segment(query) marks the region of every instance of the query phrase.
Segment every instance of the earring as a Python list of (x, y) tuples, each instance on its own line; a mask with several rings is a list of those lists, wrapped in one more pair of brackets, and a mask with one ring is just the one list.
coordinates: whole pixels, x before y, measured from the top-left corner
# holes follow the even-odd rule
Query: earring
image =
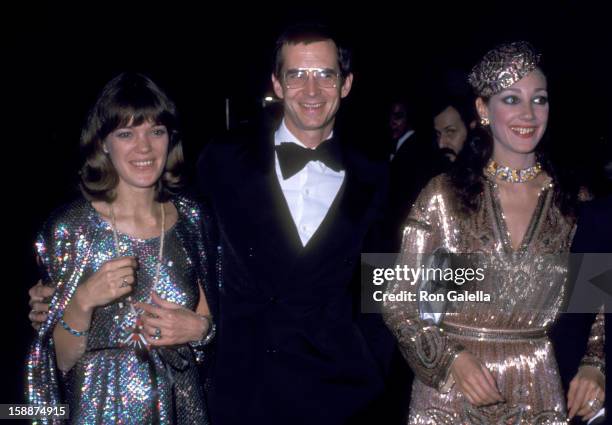
[(103, 144), (102, 149), (105, 154), (109, 154), (109, 152), (105, 144), (104, 146)]
[(490, 121), (489, 121), (488, 117), (482, 117), (480, 120), (480, 124), (484, 127), (488, 126), (490, 125)]

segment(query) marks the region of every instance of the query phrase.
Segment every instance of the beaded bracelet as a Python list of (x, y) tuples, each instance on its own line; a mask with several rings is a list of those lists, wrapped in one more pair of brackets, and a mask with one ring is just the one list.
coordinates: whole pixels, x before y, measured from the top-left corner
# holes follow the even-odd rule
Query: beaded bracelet
[(88, 330), (80, 331), (78, 331), (69, 326), (63, 319), (63, 315), (59, 320), (62, 327), (71, 334), (77, 337), (82, 337), (87, 335), (88, 334)]
[(201, 364), (205, 359), (205, 346), (209, 344), (214, 337), (216, 333), (216, 326), (211, 317), (206, 315), (200, 315), (201, 319), (208, 321), (209, 325), (207, 333), (201, 340), (188, 342), (188, 345), (192, 348), (196, 363)]
[(188, 342), (194, 348), (201, 348), (207, 345), (214, 337), (216, 333), (216, 326), (211, 317), (206, 315), (198, 315), (203, 319), (207, 320), (209, 324), (207, 333), (201, 340)]

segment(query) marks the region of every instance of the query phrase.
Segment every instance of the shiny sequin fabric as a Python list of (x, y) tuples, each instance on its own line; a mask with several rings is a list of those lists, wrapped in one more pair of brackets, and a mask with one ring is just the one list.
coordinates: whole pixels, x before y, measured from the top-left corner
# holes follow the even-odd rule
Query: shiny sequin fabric
[[(480, 424), (505, 425), (566, 424), (565, 394), (562, 389), (552, 345), (546, 335), (546, 330), (555, 319), (562, 305), (566, 292), (567, 261), (563, 254), (568, 253), (575, 226), (573, 221), (562, 215), (552, 202), (553, 191), (550, 179), (541, 190), (537, 206), (519, 249), (513, 250), (500, 205), (496, 181), (484, 177), (484, 188), (477, 211), (467, 216), (458, 214), (459, 206), (446, 175), (433, 178), (422, 192), (409, 215), (404, 231), (403, 244), (398, 263), (418, 268), (419, 254), (430, 253), (442, 246), (453, 253), (474, 254), (474, 266), (484, 268), (484, 281), (464, 283), (465, 290), (482, 290), (492, 295), (492, 302), (465, 301), (449, 303), (439, 326), (420, 318), (417, 303), (385, 302), (383, 310), (385, 322), (397, 339), (403, 355), (415, 373), (408, 423), (433, 425)], [(471, 405), (457, 389), (449, 372), (454, 357), (464, 348), (481, 360), (492, 373), (505, 402), (490, 406), (478, 407)], [(599, 314), (593, 328), (588, 350), (583, 362), (603, 368), (603, 315)], [(415, 291), (415, 286), (396, 280), (389, 285), (388, 292)]]
[[(36, 241), (36, 249), (42, 261), (44, 280), (57, 288), (50, 305), (50, 312), (31, 347), (27, 362), (27, 401), (35, 405), (69, 403), (71, 424), (208, 424), (203, 394), (193, 350), (188, 345), (159, 348), (138, 352), (122, 343), (135, 321), (127, 302), (115, 302), (94, 311), (85, 353), (68, 373), (64, 374), (57, 369), (52, 336), (53, 331), (76, 288), (108, 260), (116, 257), (112, 226), (100, 217), (91, 204), (81, 199), (57, 211), (44, 226)], [(156, 292), (167, 300), (195, 310), (199, 300), (198, 281), (207, 293), (208, 278), (204, 266), (206, 258), (201, 227), (202, 214), (196, 203), (184, 198), (176, 198), (172, 200), (179, 213), (178, 223), (166, 231), (162, 267)], [(143, 240), (119, 233), (120, 254), (136, 256), (139, 264), (132, 299), (147, 302), (154, 281), (160, 237)]]
[(468, 80), (477, 96), (489, 97), (509, 87), (524, 77), (536, 68), (540, 60), (540, 56), (530, 44), (524, 41), (519, 41), (500, 45), (489, 51), (473, 69), (469, 75)]

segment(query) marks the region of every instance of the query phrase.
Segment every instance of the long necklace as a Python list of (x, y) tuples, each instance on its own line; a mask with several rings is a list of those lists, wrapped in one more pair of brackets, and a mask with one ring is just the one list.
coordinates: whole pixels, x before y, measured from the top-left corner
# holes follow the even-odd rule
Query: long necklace
[(524, 169), (514, 169), (510, 167), (502, 166), (492, 159), (490, 159), (489, 162), (485, 168), (485, 171), (491, 176), (503, 181), (506, 181), (512, 183), (522, 183), (530, 181), (536, 178), (542, 171), (542, 167), (539, 161), (532, 166)]
[[(133, 305), (131, 295), (126, 298), (130, 308), (130, 312), (135, 316), (135, 325), (131, 328), (127, 329), (129, 335), (121, 341), (128, 346), (132, 346), (137, 349), (141, 349), (148, 348), (148, 344), (142, 333), (143, 329), (143, 324), (139, 314)], [(165, 210), (162, 203), (160, 203), (161, 215), (161, 232), (158, 259), (156, 266), (156, 271), (153, 283), (153, 287), (152, 291), (156, 290), (159, 280), (163, 256), (165, 233)], [(110, 203), (109, 207), (111, 219), (116, 257), (120, 257), (120, 247), (116, 223), (116, 219), (112, 203)], [(121, 301), (118, 306), (123, 309), (123, 304)], [(151, 296), (149, 295), (147, 302), (151, 302)]]

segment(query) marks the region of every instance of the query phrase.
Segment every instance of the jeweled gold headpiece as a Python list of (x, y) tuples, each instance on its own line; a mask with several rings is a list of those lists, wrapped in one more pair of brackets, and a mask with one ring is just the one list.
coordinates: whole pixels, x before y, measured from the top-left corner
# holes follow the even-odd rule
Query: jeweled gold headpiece
[(531, 72), (538, 66), (541, 56), (536, 51), (532, 45), (524, 41), (502, 44), (487, 52), (480, 62), (474, 67), (469, 75), (468, 80), (475, 92), (477, 96), (489, 97), (509, 87), (524, 77)]

